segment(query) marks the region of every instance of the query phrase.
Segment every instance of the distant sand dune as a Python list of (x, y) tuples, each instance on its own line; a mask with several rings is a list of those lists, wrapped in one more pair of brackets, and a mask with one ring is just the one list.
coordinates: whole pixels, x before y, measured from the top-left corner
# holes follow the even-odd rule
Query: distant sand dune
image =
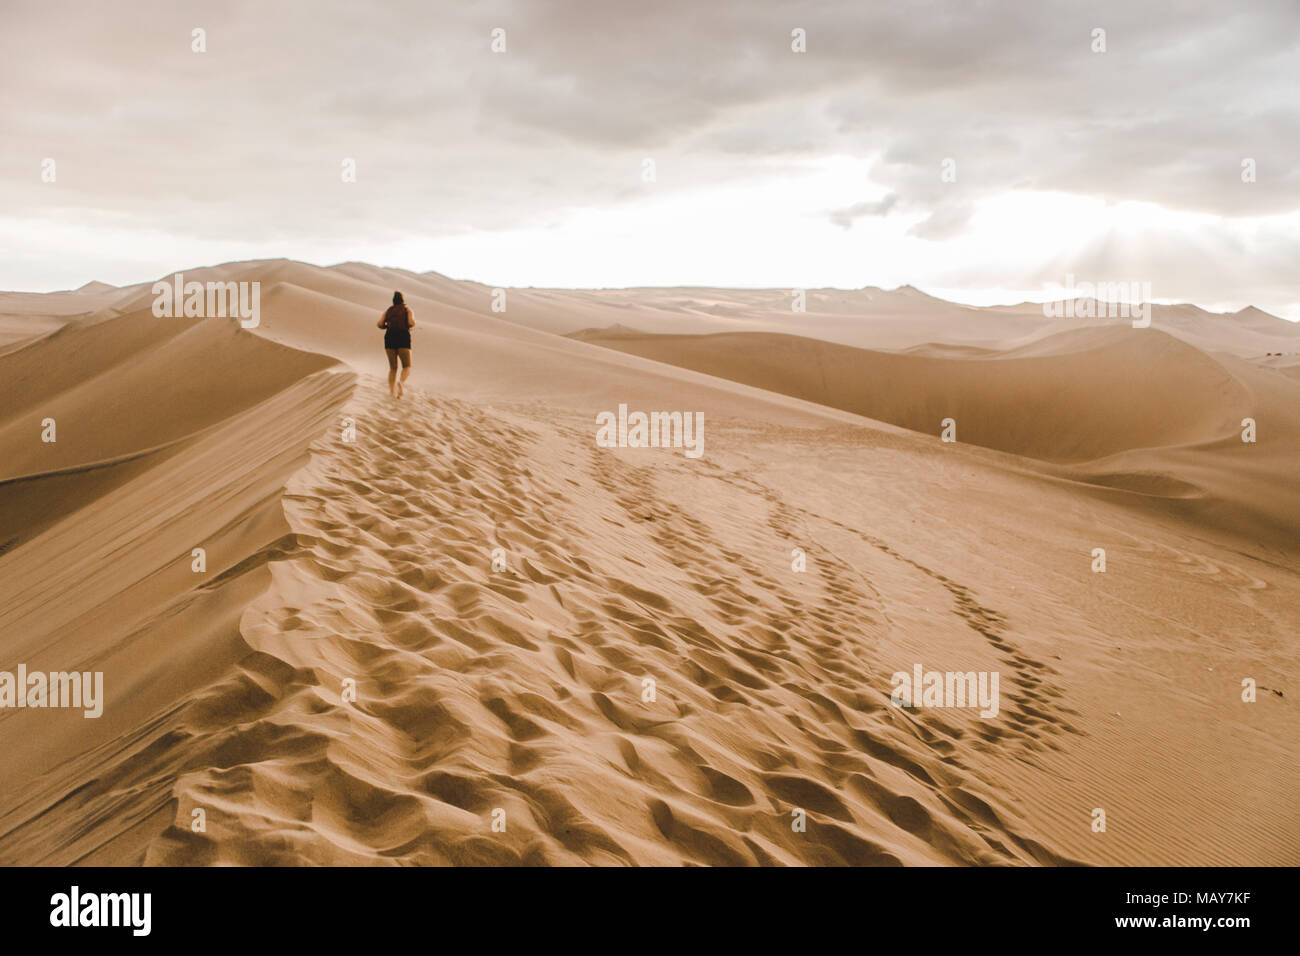
[[(1295, 455), (1300, 446), (1300, 387), (1277, 371), (1225, 355), (1210, 355), (1162, 331), (1109, 326), (1063, 332), (1004, 352), (928, 354), (871, 351), (796, 336), (756, 333), (680, 336), (589, 330), (573, 335), (579, 340), (803, 399), (936, 436), (947, 418), (955, 421), (957, 440), (1062, 466), (1053, 472), (1192, 506), (1169, 509), (1226, 531), (1243, 530), (1250, 539), (1290, 547), (1300, 538), (1300, 492), (1294, 482)], [(1248, 417), (1257, 421), (1256, 443), (1242, 443), (1242, 421)]]

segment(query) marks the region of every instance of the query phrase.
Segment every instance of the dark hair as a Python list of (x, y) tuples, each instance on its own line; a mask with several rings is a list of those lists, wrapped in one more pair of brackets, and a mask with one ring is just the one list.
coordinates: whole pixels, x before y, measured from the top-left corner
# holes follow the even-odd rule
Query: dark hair
[(404, 305), (403, 297), (401, 292), (393, 292), (393, 305)]

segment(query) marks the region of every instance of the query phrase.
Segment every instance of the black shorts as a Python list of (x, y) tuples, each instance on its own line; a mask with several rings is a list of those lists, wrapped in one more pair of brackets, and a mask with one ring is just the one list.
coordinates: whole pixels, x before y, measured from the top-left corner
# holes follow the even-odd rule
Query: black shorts
[(386, 332), (384, 340), (384, 345), (385, 349), (411, 349), (411, 337), (408, 329), (407, 331), (398, 331)]

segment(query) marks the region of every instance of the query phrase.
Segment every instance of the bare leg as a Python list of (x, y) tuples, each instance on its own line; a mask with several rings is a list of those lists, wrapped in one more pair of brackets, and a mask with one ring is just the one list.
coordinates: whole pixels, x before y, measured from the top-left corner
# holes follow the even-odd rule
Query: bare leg
[(385, 349), (389, 367), (388, 383), (390, 395), (395, 394), (395, 386), (397, 374), (397, 364), (398, 366), (397, 350), (393, 349)]
[(409, 349), (401, 349), (398, 352), (402, 365), (401, 375), (396, 385), (397, 393), (397, 397), (400, 398), (404, 395), (404, 383), (409, 376), (411, 369), (411, 353)]

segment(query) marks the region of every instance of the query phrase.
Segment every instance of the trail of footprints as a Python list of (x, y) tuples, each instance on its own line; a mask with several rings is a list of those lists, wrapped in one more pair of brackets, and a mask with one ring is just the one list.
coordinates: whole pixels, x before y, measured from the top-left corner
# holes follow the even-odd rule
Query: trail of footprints
[[(791, 506), (773, 490), (742, 474), (726, 476), (729, 483), (750, 486), (769, 503), (769, 525), (779, 540), (792, 542), (809, 541), (808, 525), (817, 520), (861, 540), (891, 558), (909, 566), (939, 583), (951, 595), (955, 613), (996, 651), (1011, 681), (997, 723), (978, 723), (973, 732), (981, 739), (972, 745), (997, 744), (1001, 750), (1013, 745), (1030, 752), (1043, 748), (1060, 749), (1049, 737), (1061, 734), (1082, 734), (1067, 719), (1078, 712), (1063, 703), (1064, 691), (1054, 682), (1055, 670), (1021, 649), (1009, 635), (1005, 616), (980, 604), (969, 588), (897, 551), (883, 540), (827, 516)], [(863, 614), (864, 589), (875, 599), (876, 620), (889, 618), (879, 607), (879, 595), (871, 585), (844, 562), (824, 561), (817, 564), (817, 572), (827, 580), (827, 593), (850, 609), (849, 628), (858, 620), (857, 632), (872, 618)], [(955, 741), (965, 734), (930, 711), (922, 719)], [(951, 745), (939, 743), (939, 749), (952, 753)]]
[[(977, 731), (986, 743), (999, 742), (1003, 737), (1020, 741), (1031, 751), (1042, 745), (1058, 749), (1057, 745), (1042, 735), (1081, 734), (1066, 718), (1079, 713), (1063, 703), (1064, 691), (1053, 681), (1056, 670), (1022, 650), (1007, 633), (1007, 622), (1003, 615), (980, 604), (969, 588), (954, 581), (948, 577), (899, 553), (878, 538), (820, 515), (823, 520), (856, 535), (876, 549), (915, 568), (941, 584), (952, 595), (955, 611), (967, 625), (993, 647), (1012, 677), (1009, 705), (1003, 705), (999, 723), (980, 726)], [(1001, 720), (1010, 725), (1005, 730), (1001, 725)]]
[[(703, 520), (657, 491), (655, 471), (596, 448), (581, 428), (419, 395), (394, 403), (365, 383), (356, 444), (324, 438), (285, 498), (293, 535), (271, 554), (275, 597), (248, 610), (242, 627), (251, 653), (182, 716), (191, 757), (174, 772), (175, 823), (148, 848), (150, 863), (512, 863), (897, 864), (901, 847), (932, 862), (1065, 862), (1056, 853), (1015, 832), (1014, 823), (982, 797), (960, 759), (960, 729), (903, 715), (888, 703), (888, 686), (873, 678), (872, 638), (889, 628), (880, 594), (856, 570), (818, 562), (827, 601), (816, 601), (759, 566), (744, 543), (725, 541)], [(963, 619), (998, 651), (1016, 676), (1006, 738), (1042, 739), (1040, 731), (1069, 730), (1050, 669), (1017, 649), (998, 614), (981, 606), (967, 589), (864, 536), (869, 544), (943, 583)], [(786, 541), (798, 521), (823, 517), (795, 511), (769, 488), (753, 486), (770, 504), (768, 533)], [(494, 548), (502, 548), (509, 569), (492, 570)], [(196, 808), (207, 816), (205, 830), (190, 826)], [(795, 809), (808, 815), (803, 830), (791, 826)], [(544, 440), (548, 464), (532, 471)], [(653, 700), (644, 697), (647, 677), (657, 684)]]

